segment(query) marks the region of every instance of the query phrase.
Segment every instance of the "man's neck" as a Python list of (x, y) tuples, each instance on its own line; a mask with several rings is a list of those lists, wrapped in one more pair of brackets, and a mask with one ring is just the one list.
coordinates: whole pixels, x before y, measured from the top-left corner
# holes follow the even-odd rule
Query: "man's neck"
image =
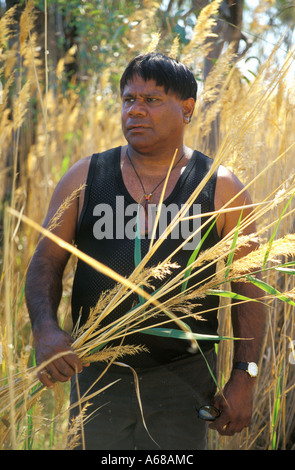
[(155, 173), (166, 172), (169, 168), (173, 159), (175, 165), (182, 156), (184, 161), (189, 158), (191, 153), (189, 149), (183, 145), (178, 149), (174, 149), (174, 151), (168, 151), (151, 154), (147, 154), (139, 152), (129, 146), (126, 147), (126, 154), (128, 150), (129, 157), (132, 161), (132, 162), (138, 169), (147, 170), (151, 169)]

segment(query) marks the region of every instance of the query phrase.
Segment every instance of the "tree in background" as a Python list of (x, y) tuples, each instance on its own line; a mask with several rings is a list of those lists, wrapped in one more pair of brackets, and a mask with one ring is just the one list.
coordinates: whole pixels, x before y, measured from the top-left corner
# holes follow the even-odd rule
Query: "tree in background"
[[(164, 0), (158, 3), (150, 0), (135, 0), (131, 2), (124, 0), (70, 0), (34, 0), (35, 9), (34, 30), (36, 34), (36, 54), (40, 63), (39, 72), (40, 86), (54, 90), (59, 87), (66, 96), (67, 90), (74, 89), (81, 100), (89, 98), (89, 90), (106, 83), (105, 93), (108, 94), (110, 109), (118, 98), (118, 87), (120, 76), (127, 62), (135, 55), (145, 50), (153, 37), (159, 42), (158, 49), (165, 53), (171, 52), (171, 44), (178, 42), (174, 52), (178, 56), (192, 41), (194, 31), (198, 23), (200, 13), (205, 7), (218, 5), (217, 13), (213, 17), (212, 30), (206, 42), (208, 46), (204, 62), (199, 68), (195, 68), (194, 72), (199, 81), (205, 82), (221, 54), (229, 45), (233, 50), (232, 60), (237, 61), (245, 55), (265, 30), (278, 31), (285, 25), (290, 28), (285, 37), (285, 45), (289, 48), (294, 27), (294, 0), (265, 0), (260, 2), (253, 12), (253, 18), (249, 25), (250, 31), (244, 32), (243, 20), (249, 5), (243, 0)], [(20, 131), (21, 148), (24, 158), (33, 142), (35, 133), (34, 127), (38, 110), (36, 95), (30, 99), (30, 109), (31, 117)], [(217, 112), (209, 133), (204, 140), (204, 151), (214, 156), (219, 144), (219, 115)], [(6, 0), (3, 11), (15, 6), (14, 25), (15, 37), (10, 39), (9, 48), (15, 47), (19, 31), (20, 18), (26, 1)], [(203, 106), (204, 118), (211, 109), (212, 103), (209, 99)], [(7, 156), (6, 168), (12, 167), (13, 156), (10, 151)], [(8, 177), (6, 183), (5, 197), (9, 197), (11, 182)], [(23, 64), (16, 62), (15, 73), (19, 73)], [(5, 78), (0, 69), (0, 79), (3, 85)], [(107, 79), (103, 79), (105, 71), (108, 75)], [(258, 17), (264, 13), (263, 21)]]

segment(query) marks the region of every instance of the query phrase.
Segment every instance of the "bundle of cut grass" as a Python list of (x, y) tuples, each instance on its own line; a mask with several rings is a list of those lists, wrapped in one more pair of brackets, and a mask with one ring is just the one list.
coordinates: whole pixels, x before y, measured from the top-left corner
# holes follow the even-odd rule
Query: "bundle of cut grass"
[[(164, 264), (154, 268), (146, 269), (136, 285), (126, 280), (118, 284), (109, 292), (103, 293), (96, 305), (92, 310), (86, 324), (72, 332), (75, 340), (72, 346), (73, 351), (81, 358), (82, 362), (87, 363), (94, 361), (99, 361), (111, 363), (126, 355), (136, 354), (146, 349), (144, 347), (128, 345), (107, 346), (117, 339), (121, 340), (136, 331), (142, 331), (140, 325), (146, 320), (147, 316), (156, 316), (160, 311), (169, 317), (170, 322), (172, 317), (182, 329), (183, 337), (191, 341), (195, 344), (198, 339), (208, 339), (202, 335), (192, 334), (187, 327), (185, 323), (169, 310), (169, 306), (163, 305), (155, 299), (151, 298), (140, 286), (149, 285), (152, 277), (162, 278), (173, 269), (175, 265)], [(0, 413), (1, 418), (0, 429), (0, 447), (4, 445), (11, 428), (12, 409), (14, 425), (22, 420), (40, 397), (45, 388), (39, 381), (37, 374), (47, 365), (44, 363), (13, 377), (9, 384), (3, 385), (0, 389), (1, 408)], [(146, 304), (141, 303), (131, 311), (126, 313), (119, 321), (110, 324), (100, 329), (100, 323), (124, 297), (135, 291), (146, 299)], [(189, 306), (184, 309), (185, 299), (174, 302), (174, 308), (181, 303), (182, 307), (186, 312), (183, 317), (189, 316)], [(156, 323), (155, 327), (161, 327), (165, 321)], [(91, 399), (91, 395), (84, 398), (81, 402)], [(160, 330), (165, 333), (165, 328)], [(85, 256), (80, 253), (81, 258)], [(94, 259), (92, 264), (96, 264)]]

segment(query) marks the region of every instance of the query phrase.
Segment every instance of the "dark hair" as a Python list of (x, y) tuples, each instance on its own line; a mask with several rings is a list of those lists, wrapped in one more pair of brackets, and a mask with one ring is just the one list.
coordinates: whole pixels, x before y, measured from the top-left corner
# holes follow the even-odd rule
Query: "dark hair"
[(175, 93), (178, 98), (185, 100), (191, 97), (196, 101), (197, 89), (197, 83), (192, 72), (188, 68), (186, 65), (172, 58), (160, 53), (154, 53), (142, 54), (136, 57), (129, 63), (122, 76), (120, 82), (120, 91), (122, 95), (127, 82), (132, 80), (135, 75), (137, 75), (144, 79), (145, 81), (153, 79), (158, 86), (163, 86), (167, 94), (169, 90)]

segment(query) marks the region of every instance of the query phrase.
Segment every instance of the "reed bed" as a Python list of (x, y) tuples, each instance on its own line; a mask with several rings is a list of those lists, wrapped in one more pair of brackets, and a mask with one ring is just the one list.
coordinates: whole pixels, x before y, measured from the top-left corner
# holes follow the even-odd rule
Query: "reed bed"
[[(254, 412), (251, 427), (231, 438), (209, 431), (210, 449), (295, 449), (295, 412), (294, 307), (295, 303), (294, 264), (295, 241), (294, 230), (294, 163), (295, 95), (289, 72), (294, 63), (294, 52), (289, 53), (278, 66), (277, 57), (280, 41), (250, 83), (245, 81), (239, 67), (233, 65), (230, 48), (217, 63), (200, 94), (192, 122), (186, 134), (186, 145), (206, 151), (206, 137), (216, 116), (220, 116), (220, 144), (214, 155), (213, 171), (220, 164), (227, 166), (240, 178), (252, 196), (253, 210), (237, 229), (212, 249), (199, 254), (188, 269), (182, 272), (167, 259), (159, 266), (147, 269), (145, 264), (161, 242), (154, 240), (146, 257), (140, 260), (130, 278), (124, 279), (57, 238), (52, 230), (45, 230), (41, 226), (51, 193), (63, 173), (80, 158), (105, 149), (124, 144), (120, 127), (120, 101), (107, 92), (111, 70), (107, 69), (89, 90), (89, 98), (85, 102), (72, 87), (65, 94), (60, 86), (54, 89), (46, 85), (42, 63), (36, 49), (36, 37), (33, 32), (34, 11), (32, 2), (28, 2), (20, 24), (20, 43), (8, 49), (7, 41), (11, 39), (12, 10), (1, 19), (0, 70), (5, 78), (0, 118), (0, 168), (1, 188), (9, 186), (9, 194), (1, 193), (3, 220), (3, 252), (0, 301), (1, 310), (0, 342), (1, 346), (0, 395), (0, 449), (53, 449), (72, 448), (83, 428), (89, 397), (79, 399), (80, 417), (68, 431), (68, 385), (56, 384), (52, 391), (41, 386), (37, 378), (38, 368), (34, 361), (34, 347), (24, 297), (24, 286), (27, 267), (40, 235), (50, 237), (73, 254), (64, 275), (64, 291), (58, 314), (60, 324), (75, 335), (74, 350), (87, 362), (94, 360), (105, 361), (106, 368), (114, 361), (124, 362), (124, 354), (138, 353), (135, 349), (109, 348), (112, 339), (121, 339), (136, 329), (142, 329), (142, 322), (147, 314), (159, 318), (158, 328), (165, 330), (165, 323), (172, 318), (176, 321), (182, 335), (192, 341), (192, 346), (197, 348), (199, 338), (190, 334), (185, 324), (185, 317), (190, 314), (189, 301), (213, 292), (220, 297), (219, 321), (221, 341), (218, 346), (218, 386), (222, 387), (230, 373), (233, 340), (230, 318), (231, 280), (239, 278), (247, 282), (258, 282), (254, 274), (260, 271), (263, 300), (267, 307), (267, 324), (260, 363), (260, 372), (255, 391)], [(71, 324), (70, 313), (71, 284), (77, 256), (111, 276), (117, 282), (114, 290), (104, 294), (93, 311), (91, 321), (82, 329)], [(211, 12), (219, 4), (215, 1), (203, 14), (196, 33), (188, 46), (181, 49), (176, 39), (166, 52), (170, 51), (196, 70), (200, 65), (212, 24)], [(204, 262), (219, 262), (217, 275), (192, 292), (183, 290), (181, 295), (164, 304), (159, 300), (164, 291), (184, 285), (185, 275), (194, 276), (201, 271)], [(122, 299), (136, 291), (142, 301), (117, 324), (98, 330), (99, 323)], [(136, 35), (136, 51), (161, 49), (161, 37), (150, 28), (149, 41), (139, 22), (138, 30), (129, 31), (131, 41)], [(259, 237), (261, 247), (247, 257), (234, 261), (230, 255), (241, 246)], [(174, 274), (159, 293), (146, 294), (155, 277), (164, 278), (172, 270)], [(255, 219), (258, 232), (247, 238), (238, 234)], [(38, 112), (33, 140), (31, 116)], [(37, 112), (32, 106), (32, 96), (38, 96)], [(63, 69), (60, 62), (56, 72), (62, 77)], [(221, 210), (232, 210), (233, 200)], [(22, 70), (21, 75), (11, 74), (13, 69)], [(176, 311), (181, 312), (182, 319), (175, 318)], [(62, 207), (55, 222), (62, 216)], [(194, 196), (202, 189), (203, 181)], [(150, 8), (147, 20), (152, 17)]]

